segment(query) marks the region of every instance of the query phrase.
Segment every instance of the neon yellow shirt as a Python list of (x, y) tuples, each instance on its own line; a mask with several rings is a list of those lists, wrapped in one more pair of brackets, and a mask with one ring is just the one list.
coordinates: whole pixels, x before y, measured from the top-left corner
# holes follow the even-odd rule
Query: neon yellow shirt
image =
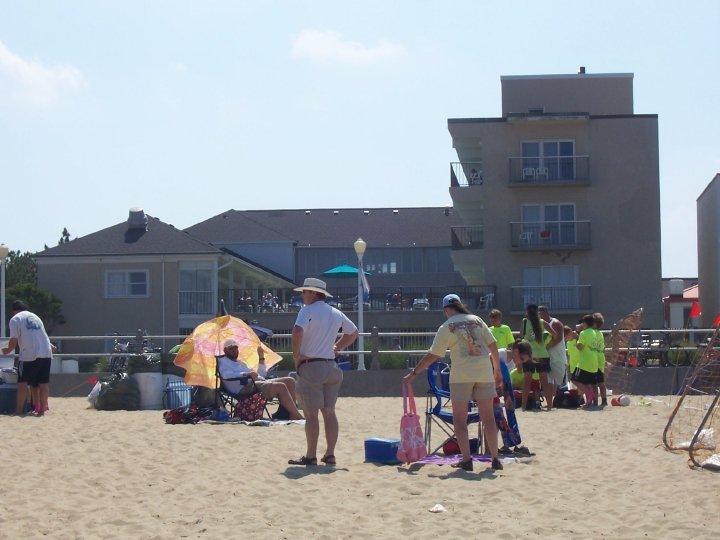
[[(513, 368), (510, 372), (511, 385), (515, 389), (522, 390), (524, 382), (524, 374), (522, 371), (518, 371), (517, 368)], [(538, 381), (539, 379), (539, 373), (532, 373), (532, 379)]]
[(596, 332), (596, 341), (595, 350), (597, 359), (598, 371), (603, 372), (604, 374), (605, 364), (605, 340), (604, 336), (600, 330), (594, 329), (595, 334)]
[(489, 328), (495, 339), (499, 349), (508, 348), (506, 347), (514, 342), (514, 337), (512, 333), (511, 328), (507, 325), (502, 325), (498, 326), (490, 326)]
[(576, 346), (577, 340), (573, 339), (566, 342), (569, 361), (569, 368), (571, 373), (574, 372), (577, 367), (579, 362), (580, 352)]
[(451, 364), (450, 383), (469, 382), (494, 382), (492, 364), (489, 354), (489, 346), (496, 341), (488, 327), (482, 319), (474, 315), (457, 314), (451, 317), (438, 329), (429, 352), (440, 357), (444, 357), (446, 349), (450, 349)]
[(579, 358), (578, 367), (583, 370), (592, 373), (597, 372), (597, 357), (594, 349), (596, 342), (596, 337), (594, 329), (591, 328), (587, 328), (580, 333), (577, 343), (583, 345), (582, 351), (579, 348)]
[(537, 342), (531, 323), (528, 319), (523, 319), (522, 325), (523, 339), (529, 342), (532, 348), (532, 355), (534, 359), (549, 358), (550, 356), (545, 344), (548, 342), (549, 333), (544, 329), (543, 320), (540, 321), (543, 335), (542, 342)]

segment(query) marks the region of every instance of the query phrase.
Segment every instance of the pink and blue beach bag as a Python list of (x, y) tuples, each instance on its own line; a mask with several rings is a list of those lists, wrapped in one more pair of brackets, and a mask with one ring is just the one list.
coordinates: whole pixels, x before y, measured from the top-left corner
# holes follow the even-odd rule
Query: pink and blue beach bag
[(426, 448), (419, 417), (416, 411), (415, 399), (412, 387), (411, 385), (403, 383), (402, 387), (403, 397), (403, 405), (404, 413), (400, 425), (400, 442), (397, 454), (397, 459), (405, 463), (412, 463), (423, 459), (427, 454)]

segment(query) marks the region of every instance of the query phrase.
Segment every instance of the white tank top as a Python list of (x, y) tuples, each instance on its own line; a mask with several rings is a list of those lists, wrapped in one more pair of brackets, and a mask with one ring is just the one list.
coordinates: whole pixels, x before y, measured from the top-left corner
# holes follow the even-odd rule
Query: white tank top
[[(548, 351), (551, 358), (561, 359), (565, 362), (567, 358), (566, 355), (566, 345), (563, 332), (561, 335), (561, 340), (557, 344), (552, 347), (548, 347)], [(551, 318), (549, 322), (551, 326), (556, 322), (560, 323), (559, 319)]]

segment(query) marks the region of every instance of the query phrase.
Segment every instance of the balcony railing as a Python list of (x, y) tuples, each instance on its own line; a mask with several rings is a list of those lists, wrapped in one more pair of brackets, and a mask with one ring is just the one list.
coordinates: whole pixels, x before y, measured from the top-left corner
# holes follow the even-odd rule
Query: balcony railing
[(483, 228), (480, 226), (458, 226), (454, 227), (451, 227), (451, 246), (453, 250), (479, 249), (483, 249)]
[(546, 157), (509, 157), (509, 180), (510, 184), (527, 185), (556, 185), (578, 183), (587, 183), (589, 179), (589, 156), (558, 156)]
[(528, 304), (543, 305), (556, 312), (583, 312), (591, 310), (591, 285), (568, 285), (566, 286), (517, 286), (511, 288), (512, 298), (511, 308), (513, 312), (523, 312)]
[(214, 303), (214, 295), (212, 291), (182, 291), (178, 293), (179, 295), (179, 314), (184, 315), (208, 315), (215, 314), (217, 310)]
[[(364, 310), (375, 311), (385, 311), (398, 310), (413, 311), (442, 310), (442, 298), (449, 293), (457, 293), (472, 310), (482, 311), (496, 307), (496, 286), (426, 287), (373, 287), (371, 282), (370, 294), (364, 298)], [(298, 311), (302, 306), (300, 295), (291, 289), (220, 289), (219, 298), (223, 299), (227, 310), (236, 313), (282, 313)], [(327, 302), (345, 311), (356, 311), (358, 307), (356, 287), (334, 287), (329, 283), (329, 291), (334, 297)]]
[(484, 181), (482, 165), (482, 161), (466, 161), (462, 162), (451, 162), (450, 165), (451, 187), (458, 187), (477, 186), (482, 185)]
[(582, 249), (587, 249), (591, 248), (590, 221), (546, 221), (544, 222), (511, 222), (511, 248), (522, 250)]

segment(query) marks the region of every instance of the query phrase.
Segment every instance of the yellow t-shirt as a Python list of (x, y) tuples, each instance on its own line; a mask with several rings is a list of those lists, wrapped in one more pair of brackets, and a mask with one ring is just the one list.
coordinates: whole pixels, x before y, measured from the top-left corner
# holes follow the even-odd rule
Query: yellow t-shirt
[(578, 367), (583, 370), (592, 373), (597, 372), (597, 356), (595, 352), (596, 342), (596, 337), (594, 329), (590, 328), (587, 328), (580, 333), (577, 343), (583, 345), (583, 349), (579, 349), (579, 358)]
[(511, 384), (514, 389), (522, 389), (524, 382), (524, 375), (522, 371), (519, 371), (515, 368), (509, 372), (510, 376)]
[(595, 334), (596, 332), (596, 342), (595, 349), (597, 361), (598, 371), (603, 372), (604, 374), (605, 364), (605, 340), (604, 336), (600, 330), (594, 329)]
[(493, 382), (493, 372), (491, 360), (489, 354), (489, 345), (495, 342), (495, 338), (483, 320), (474, 315), (457, 314), (449, 318), (444, 324), (439, 327), (429, 352), (437, 356), (444, 357), (446, 349), (450, 349), (451, 364), (450, 377), (450, 383), (469, 382)]
[(577, 340), (573, 339), (566, 342), (567, 349), (569, 361), (569, 368), (571, 373), (574, 372), (577, 367), (579, 362), (580, 352), (576, 346)]
[(495, 339), (499, 349), (507, 348), (508, 345), (512, 344), (515, 340), (511, 330), (508, 325), (501, 325), (499, 326), (490, 326), (489, 328)]

